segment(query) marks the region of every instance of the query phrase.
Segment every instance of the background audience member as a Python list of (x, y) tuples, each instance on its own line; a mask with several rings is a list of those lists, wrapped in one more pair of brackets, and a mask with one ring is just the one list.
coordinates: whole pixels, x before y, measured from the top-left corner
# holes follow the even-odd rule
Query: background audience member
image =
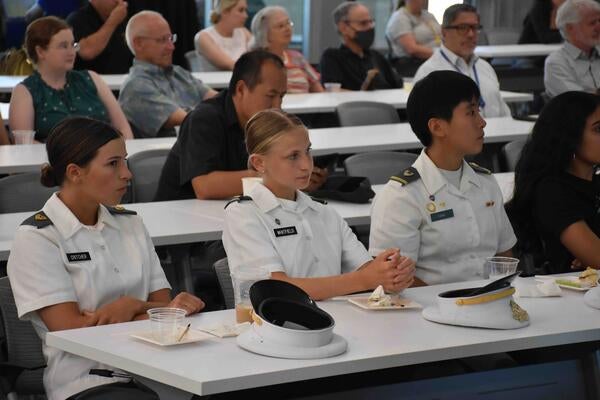
[(523, 29), (518, 41), (519, 44), (540, 43), (547, 44), (556, 43), (560, 43), (563, 39), (557, 26), (556, 21), (557, 10), (565, 0), (536, 0), (523, 22)]
[(76, 53), (76, 46), (71, 29), (66, 22), (55, 17), (43, 17), (33, 22), (27, 29), (25, 46), (29, 57), (35, 65), (36, 71), (13, 89), (11, 100), (9, 122), (11, 130), (36, 130), (35, 140), (44, 142), (52, 128), (59, 122), (69, 116), (86, 116), (109, 122), (122, 133), (126, 139), (134, 138), (124, 114), (109, 88), (97, 74), (91, 71), (77, 71), (73, 70)]
[(251, 37), (250, 31), (243, 26), (248, 18), (247, 9), (247, 0), (222, 0), (217, 2), (217, 6), (213, 11), (210, 18), (213, 25), (204, 29), (197, 33), (194, 42), (200, 58), (201, 71), (232, 70), (235, 63), (240, 56), (248, 50)]
[(292, 39), (293, 28), (293, 24), (287, 12), (283, 7), (275, 6), (270, 6), (264, 8), (257, 13), (253, 19), (252, 24), (252, 33), (254, 38), (250, 45), (254, 49), (262, 49), (267, 50), (277, 55), (282, 59), (287, 70), (287, 93), (323, 92), (324, 90), (320, 82), (320, 75), (310, 64), (300, 52), (288, 49)]

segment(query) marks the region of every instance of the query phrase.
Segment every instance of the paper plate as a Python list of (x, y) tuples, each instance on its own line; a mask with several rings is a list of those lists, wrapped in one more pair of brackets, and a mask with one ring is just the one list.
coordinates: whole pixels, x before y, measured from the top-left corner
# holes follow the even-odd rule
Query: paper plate
[(213, 337), (213, 336), (195, 329), (190, 329), (182, 339), (178, 342), (162, 342), (155, 339), (151, 331), (147, 331), (137, 332), (130, 334), (131, 337), (156, 345), (161, 346), (174, 346), (184, 344), (193, 343), (208, 339)]
[(422, 315), (424, 318), (430, 321), (443, 324), (477, 328), (498, 329), (515, 329), (525, 327), (529, 325), (529, 321), (521, 322), (518, 321), (509, 316), (505, 318), (497, 318), (496, 316), (492, 316), (487, 320), (483, 321), (479, 321), (457, 318), (453, 318), (446, 315), (441, 315), (437, 306), (430, 306), (423, 310)]
[(338, 335), (334, 334), (331, 342), (324, 346), (311, 348), (307, 348), (288, 346), (283, 346), (266, 342), (251, 328), (246, 330), (237, 337), (237, 343), (241, 348), (254, 353), (270, 357), (292, 359), (315, 359), (326, 358), (336, 356), (345, 352), (347, 348), (347, 343), (345, 339)]
[(404, 298), (397, 296), (391, 296), (391, 306), (376, 306), (372, 305), (369, 301), (369, 296), (365, 296), (359, 297), (348, 298), (347, 301), (361, 308), (368, 310), (378, 311), (389, 310), (399, 310), (421, 308), (423, 307), (419, 304), (409, 299)]

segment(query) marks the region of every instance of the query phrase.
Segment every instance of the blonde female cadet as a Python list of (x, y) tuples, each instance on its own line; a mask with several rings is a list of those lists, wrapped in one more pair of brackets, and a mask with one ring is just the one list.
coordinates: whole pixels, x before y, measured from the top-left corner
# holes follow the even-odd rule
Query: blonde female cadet
[[(42, 184), (51, 187), (60, 185), (60, 191), (52, 195), (41, 210), (25, 221), (17, 231), (8, 262), (8, 273), (20, 318), (30, 320), (43, 341), (46, 332), (130, 321), (144, 318), (149, 307), (168, 306), (183, 308), (189, 313), (199, 312), (205, 306), (201, 300), (187, 293), (180, 294), (171, 302), (170, 288), (142, 220), (132, 212), (119, 207), (107, 207), (102, 204), (116, 205), (125, 192), (131, 175), (127, 167), (125, 143), (121, 134), (106, 123), (82, 117), (65, 119), (53, 129), (46, 143), (49, 162), (42, 171)], [(154, 398), (131, 382), (125, 382), (121, 379), (88, 375), (91, 368), (104, 368), (101, 364), (44, 345), (43, 351), (48, 363), (44, 373), (44, 384), (49, 400), (64, 399), (86, 390), (113, 399), (137, 398), (142, 399)]]
[(398, 249), (387, 249), (372, 259), (345, 222), (332, 208), (314, 200), (299, 190), (307, 187), (313, 166), (308, 131), (299, 119), (280, 110), (271, 109), (259, 112), (250, 119), (246, 126), (246, 145), (249, 155), (249, 167), (259, 172), (263, 179), (262, 184), (255, 185), (247, 195), (226, 207), (223, 242), (232, 271), (262, 267), (271, 272), (271, 278), (287, 281), (302, 288), (313, 298), (317, 300), (350, 293), (373, 289), (382, 284), (387, 291), (397, 292), (411, 285), (414, 272), (414, 261), (400, 255)]

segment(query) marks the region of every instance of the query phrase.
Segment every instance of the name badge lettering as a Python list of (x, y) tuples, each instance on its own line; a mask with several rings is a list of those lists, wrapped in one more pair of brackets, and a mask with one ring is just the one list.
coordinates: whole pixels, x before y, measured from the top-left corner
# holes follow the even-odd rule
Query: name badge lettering
[(81, 252), (77, 253), (67, 253), (66, 255), (69, 262), (90, 261), (91, 261), (91, 257), (89, 252)]
[(434, 222), (445, 219), (452, 218), (454, 217), (453, 209), (447, 209), (449, 210), (445, 210), (433, 213), (430, 214), (431, 218), (431, 221)]
[(294, 235), (298, 234), (297, 230), (295, 226), (289, 226), (291, 227), (286, 227), (278, 228), (274, 229), (274, 233), (276, 237), (282, 237), (287, 236)]

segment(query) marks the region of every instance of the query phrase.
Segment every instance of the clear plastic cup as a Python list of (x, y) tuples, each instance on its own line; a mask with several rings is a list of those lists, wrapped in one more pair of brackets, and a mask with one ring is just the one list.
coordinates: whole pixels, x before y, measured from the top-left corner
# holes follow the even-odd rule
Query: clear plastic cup
[(337, 92), (341, 91), (341, 83), (335, 82), (325, 82), (323, 86), (327, 92)]
[(236, 320), (238, 323), (249, 322), (253, 321), (251, 313), (253, 308), (250, 299), (250, 288), (255, 282), (270, 278), (270, 274), (265, 268), (254, 268), (242, 271), (236, 271), (231, 273), (234, 293), (236, 316)]
[(262, 178), (260, 177), (244, 177), (242, 179), (243, 193), (244, 195), (248, 195), (253, 187), (257, 184), (262, 182)]
[(486, 270), (489, 271), (489, 279), (493, 281), (512, 274), (516, 272), (519, 259), (508, 257), (490, 257), (486, 259)]
[(14, 139), (15, 144), (33, 144), (36, 130), (13, 130), (12, 132)]
[(183, 309), (177, 308), (161, 307), (159, 308), (154, 308), (147, 311), (151, 324), (151, 328), (152, 334), (155, 340), (161, 343), (166, 344), (174, 343), (178, 340), (179, 336), (182, 332), (183, 322), (187, 312)]

